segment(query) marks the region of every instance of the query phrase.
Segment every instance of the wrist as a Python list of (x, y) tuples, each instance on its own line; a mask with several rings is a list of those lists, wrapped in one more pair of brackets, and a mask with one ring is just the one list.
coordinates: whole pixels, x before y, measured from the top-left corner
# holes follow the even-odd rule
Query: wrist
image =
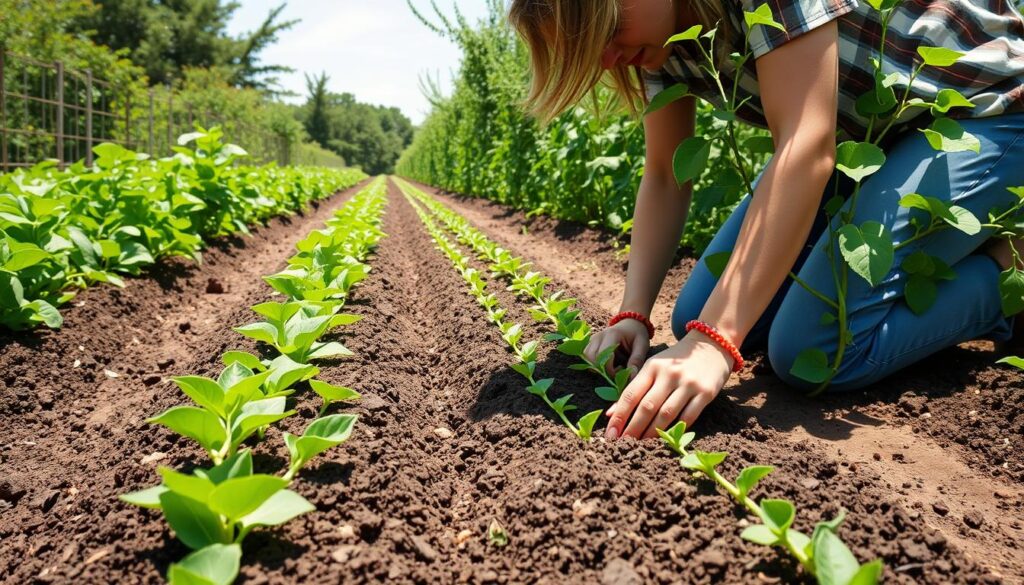
[(608, 325), (609, 327), (614, 326), (618, 323), (627, 320), (632, 320), (641, 323), (646, 329), (649, 339), (653, 339), (655, 328), (653, 324), (645, 314), (634, 311), (623, 311), (614, 316), (609, 320)]
[(743, 368), (745, 362), (739, 350), (738, 346), (731, 341), (728, 337), (711, 325), (703, 321), (695, 319), (688, 322), (685, 327), (688, 335), (695, 331), (711, 342), (722, 352), (728, 356), (728, 360), (732, 372), (737, 372)]

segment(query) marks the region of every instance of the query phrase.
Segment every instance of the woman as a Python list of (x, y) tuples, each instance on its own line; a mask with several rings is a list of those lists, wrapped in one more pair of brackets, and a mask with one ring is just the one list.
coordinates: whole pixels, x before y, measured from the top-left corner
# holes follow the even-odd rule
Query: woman
[[(741, 73), (739, 98), (751, 98), (738, 117), (770, 129), (776, 151), (755, 184), (714, 238), (704, 256), (732, 250), (727, 267), (717, 280), (700, 260), (680, 293), (671, 322), (679, 342), (644, 362), (650, 341), (649, 315), (680, 239), (691, 197), (691, 185), (677, 186), (671, 167), (675, 147), (694, 133), (695, 99), (687, 96), (645, 117), (646, 166), (637, 197), (622, 313), (593, 338), (586, 352), (591, 358), (614, 344), (629, 353), (628, 366), (638, 370), (619, 400), (608, 411), (607, 437), (650, 437), (680, 419), (691, 424), (720, 391), (743, 353), (766, 346), (772, 369), (788, 384), (807, 389), (811, 385), (790, 373), (797, 353), (814, 346), (833, 356), (838, 344), (836, 324), (820, 324), (826, 305), (787, 277), (790, 271), (832, 299), (837, 294), (825, 248), (828, 238), (822, 204), (836, 191), (847, 197), (851, 187), (834, 173), (837, 139), (865, 140), (867, 120), (856, 112), (855, 100), (874, 86), (870, 58), (876, 58), (882, 35), (878, 11), (857, 0), (767, 0), (773, 16), (783, 30), (758, 25), (748, 32), (754, 59)], [(1005, 0), (907, 0), (898, 5), (885, 38), (884, 71), (902, 73), (893, 89), (903, 95), (920, 46), (943, 46), (967, 53), (951, 67), (926, 67), (915, 79), (908, 95), (932, 101), (941, 88), (955, 88), (974, 102), (959, 123), (981, 141), (980, 152), (943, 153), (932, 149), (916, 125), (926, 124), (931, 114), (896, 122), (885, 146), (888, 162), (862, 184), (853, 222), (878, 221), (888, 228), (896, 244), (912, 235), (911, 211), (898, 205), (901, 196), (917, 192), (965, 207), (983, 220), (992, 208), (1007, 209), (1018, 200), (1007, 188), (1024, 185), (1024, 21)], [(544, 121), (581, 99), (608, 73), (626, 103), (652, 97), (670, 84), (682, 82), (695, 94), (713, 101), (717, 94), (689, 42), (663, 47), (667, 37), (700, 23), (705, 31), (718, 25), (717, 41), (726, 47), (716, 57), (727, 88), (736, 74), (728, 53), (744, 50), (744, 11), (753, 11), (763, 0), (512, 0), (510, 20), (530, 47), (533, 78), (529, 102)], [(943, 348), (981, 336), (1004, 342), (1012, 337), (1013, 321), (1002, 316), (997, 279), (1013, 262), (1008, 240), (993, 240), (989, 228), (972, 237), (951, 228), (928, 236), (897, 251), (891, 272), (874, 288), (858, 277), (850, 277), (847, 300), (852, 341), (830, 389), (858, 389)], [(955, 270), (957, 278), (939, 283), (934, 306), (916, 316), (901, 297), (906, 277), (900, 262), (917, 249), (940, 258)], [(643, 89), (633, 79), (630, 68), (641, 68)]]

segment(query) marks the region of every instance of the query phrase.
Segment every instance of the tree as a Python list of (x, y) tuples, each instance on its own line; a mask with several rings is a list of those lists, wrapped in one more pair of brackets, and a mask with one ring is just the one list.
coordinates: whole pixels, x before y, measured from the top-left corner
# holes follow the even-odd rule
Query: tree
[(272, 9), (258, 30), (238, 38), (231, 38), (226, 31), (228, 23), (240, 4), (234, 1), (210, 0), (93, 0), (99, 9), (76, 19), (74, 25), (76, 30), (90, 34), (94, 41), (116, 50), (123, 50), (136, 63), (144, 64), (151, 84), (164, 84), (183, 77), (185, 68), (226, 66), (232, 69), (231, 83), (236, 86), (273, 92), (276, 79), (273, 74), (292, 71), (288, 67), (261, 64), (258, 54), (277, 40), (277, 34), (296, 25), (297, 20), (278, 22), (286, 3)]
[(309, 92), (307, 106), (309, 113), (305, 123), (306, 130), (311, 138), (324, 148), (328, 148), (331, 138), (331, 130), (328, 115), (328, 94), (326, 86), (329, 79), (325, 72), (311, 78), (307, 73), (306, 78), (307, 88)]

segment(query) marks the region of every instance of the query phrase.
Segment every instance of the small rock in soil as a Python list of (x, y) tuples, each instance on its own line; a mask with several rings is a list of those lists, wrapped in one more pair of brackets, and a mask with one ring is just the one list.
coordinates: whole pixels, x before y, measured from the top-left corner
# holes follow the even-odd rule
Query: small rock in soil
[(179, 332), (184, 333), (188, 332), (191, 328), (191, 323), (186, 321), (186, 322), (179, 323), (178, 327), (179, 331)]
[(932, 508), (937, 514), (941, 516), (945, 516), (949, 513), (949, 509), (947, 505), (942, 502), (936, 502), (932, 504)]
[(876, 453), (873, 454), (873, 459), (876, 461), (880, 461), (882, 458), (881, 454), (876, 452)]
[(621, 558), (615, 558), (610, 561), (603, 570), (601, 577), (601, 581), (602, 585), (639, 585), (643, 583), (642, 578), (637, 573), (631, 563)]
[(61, 493), (57, 490), (49, 490), (40, 500), (39, 507), (43, 513), (47, 513), (58, 502)]
[(0, 484), (0, 499), (12, 503), (10, 504), (15, 504), (28, 492), (24, 489), (15, 487), (8, 481), (2, 481)]
[(971, 511), (964, 515), (963, 520), (965, 524), (971, 528), (976, 529), (980, 528), (984, 523), (984, 518), (979, 511)]
[(699, 560), (706, 567), (712, 567), (717, 570), (725, 567), (727, 563), (725, 555), (719, 550), (708, 550), (700, 555)]
[(423, 536), (417, 535), (410, 535), (409, 539), (412, 543), (418, 556), (423, 560), (429, 563), (433, 562), (437, 559), (438, 555), (436, 551)]
[(356, 545), (342, 545), (336, 549), (331, 553), (331, 557), (338, 563), (346, 563), (351, 558), (352, 554), (356, 549)]
[(207, 283), (206, 290), (206, 294), (223, 294), (225, 291), (225, 287), (219, 279), (214, 278), (210, 278)]
[(814, 478), (806, 478), (800, 483), (803, 487), (809, 490), (813, 490), (818, 488), (822, 482)]
[(157, 362), (157, 364), (160, 370), (165, 370), (176, 363), (174, 358), (168, 358)]
[(493, 570), (489, 569), (480, 573), (478, 576), (482, 584), (483, 583), (493, 583), (499, 581), (499, 574)]
[(350, 539), (355, 537), (355, 529), (350, 525), (343, 525), (338, 529), (340, 538)]
[(453, 433), (450, 429), (443, 427), (439, 427), (434, 429), (434, 434), (442, 439), (449, 439), (453, 437)]
[(145, 377), (143, 381), (144, 385), (148, 386), (152, 386), (160, 382), (162, 376), (156, 375), (150, 375)]
[(893, 453), (891, 457), (893, 461), (901, 461), (899, 462), (905, 461), (905, 455), (902, 453)]

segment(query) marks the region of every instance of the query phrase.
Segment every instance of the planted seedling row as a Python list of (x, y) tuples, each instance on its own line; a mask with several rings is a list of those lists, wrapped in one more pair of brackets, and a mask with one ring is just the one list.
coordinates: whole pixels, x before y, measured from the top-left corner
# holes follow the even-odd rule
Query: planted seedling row
[(657, 430), (665, 444), (677, 454), (682, 467), (710, 478), (737, 502), (762, 522), (746, 527), (740, 535), (743, 539), (756, 544), (781, 548), (799, 562), (803, 569), (823, 585), (875, 585), (880, 577), (884, 566), (880, 559), (861, 565), (837, 533), (846, 513), (842, 510), (835, 519), (817, 523), (810, 537), (792, 528), (797, 509), (792, 502), (782, 499), (765, 499), (755, 502), (750, 493), (758, 482), (773, 471), (773, 467), (758, 465), (748, 466), (739, 473), (734, 483), (726, 479), (716, 468), (729, 456), (726, 452), (687, 451), (687, 447), (695, 438), (694, 432), (686, 432), (686, 422), (680, 422), (667, 430)]
[(559, 419), (579, 437), (588, 441), (592, 436), (594, 426), (602, 411), (598, 410), (588, 413), (574, 423), (568, 417), (568, 413), (578, 408), (571, 403), (572, 393), (552, 400), (549, 393), (555, 381), (551, 378), (536, 380), (535, 375), (537, 355), (540, 340), (523, 341), (524, 330), (521, 324), (506, 319), (507, 309), (503, 308), (494, 294), (487, 291), (485, 283), (479, 271), (469, 266), (469, 260), (444, 234), (414, 197), (405, 191), (407, 184), (398, 183), (438, 248), (452, 263), (456, 270), (467, 284), (469, 292), (486, 311), (488, 320), (498, 328), (502, 337), (516, 356), (517, 362), (511, 365), (512, 369), (527, 379), (529, 383), (527, 391), (539, 397), (558, 415)]
[(531, 264), (518, 257), (491, 240), (462, 216), (411, 185), (405, 184), (404, 188), (441, 220), (458, 241), (472, 249), (480, 259), (488, 262), (492, 276), (505, 278), (509, 283), (507, 289), (519, 296), (531, 299), (534, 304), (528, 309), (531, 316), (536, 322), (547, 322), (553, 326), (554, 332), (544, 335), (543, 340), (558, 342), (557, 351), (578, 359), (579, 363), (569, 366), (574, 370), (591, 372), (601, 377), (606, 384), (595, 388), (596, 394), (602, 399), (612, 402), (616, 401), (629, 382), (629, 370), (623, 369), (613, 375), (609, 374), (609, 363), (614, 357), (615, 347), (607, 348), (592, 361), (584, 355), (584, 350), (589, 343), (592, 331), (590, 325), (582, 318), (580, 310), (576, 308), (576, 299), (564, 297), (564, 291), (548, 293), (547, 286), (552, 280), (539, 272), (530, 270)]
[[(371, 268), (364, 262), (384, 234), (380, 228), (386, 197), (384, 180), (380, 177), (359, 193), (328, 221), (325, 229), (316, 230), (296, 245), (298, 251), (288, 262), (288, 269), (264, 278), (287, 301), (262, 303), (252, 308), (267, 320), (240, 327), (234, 330), (265, 344), (273, 357), (262, 358), (244, 351), (228, 351), (221, 357), (225, 367), (217, 379), (186, 375), (173, 380), (195, 405), (174, 407), (148, 420), (196, 441), (206, 452), (214, 466), (184, 474), (167, 467), (160, 467), (161, 485), (120, 496), (123, 501), (146, 508), (160, 509), (178, 539), (195, 552), (170, 567), (167, 577), (172, 584), (227, 584), (233, 582), (239, 571), (242, 541), (255, 527), (280, 525), (315, 508), (305, 498), (288, 488), (298, 472), (316, 456), (347, 440), (358, 417), (348, 414), (324, 415), (333, 402), (360, 398), (356, 391), (314, 379), (320, 370), (312, 361), (352, 354), (341, 343), (319, 340), (332, 328), (357, 322), (360, 317), (340, 313), (354, 285), (366, 278)], [(287, 399), (303, 381), (324, 400), (319, 415), (300, 436), (281, 433), (291, 461), (281, 476), (254, 473), (251, 448), (241, 446), (255, 435), (262, 440), (270, 425), (296, 413), (287, 409)]]
[(138, 275), (142, 268), (163, 257), (182, 256), (199, 261), (205, 238), (248, 232), (248, 226), (276, 216), (289, 215), (316, 200), (353, 185), (367, 176), (359, 170), (305, 168), (253, 167), (236, 164), (248, 154), (238, 146), (224, 143), (221, 129), (199, 130), (179, 137), (175, 156), (157, 160), (109, 142), (93, 147), (97, 159), (91, 168), (79, 162), (60, 172), (52, 161), (0, 176), (0, 326), (15, 330), (35, 328), (39, 323), (56, 329), (64, 322), (57, 308), (74, 297), (76, 290), (98, 282), (124, 287), (122, 275)]
[[(686, 451), (696, 435), (685, 432), (686, 424), (681, 422), (668, 430), (659, 432), (666, 444), (679, 455), (682, 467), (711, 478), (751, 513), (761, 520), (761, 524), (747, 527), (740, 536), (753, 543), (783, 548), (821, 583), (845, 585), (863, 585), (877, 583), (882, 571), (881, 561), (877, 560), (861, 566), (837, 534), (845, 513), (830, 521), (818, 523), (811, 537), (791, 528), (796, 512), (795, 506), (787, 500), (765, 498), (756, 503), (749, 494), (758, 481), (773, 471), (773, 467), (756, 465), (745, 468), (733, 483), (724, 478), (717, 468), (729, 454), (721, 452)], [(560, 293), (546, 296), (544, 288), (549, 281), (541, 275), (528, 272), (530, 266), (499, 247), (457, 214), (422, 192), (409, 187), (407, 193), (432, 211), (462, 243), (473, 249), (481, 258), (490, 262), (493, 274), (510, 279), (509, 289), (533, 299), (536, 304), (530, 312), (538, 321), (550, 320), (557, 324), (578, 318), (571, 309), (572, 299), (560, 299)], [(467, 263), (459, 250), (438, 233), (434, 238), (470, 284), (473, 294), (488, 311), (489, 320), (500, 322), (505, 309), (494, 309), (493, 295), (487, 295), (478, 271), (466, 267)], [(523, 362), (522, 352), (513, 346), (520, 361), (512, 367), (524, 375), (533, 373)], [(432, 235), (439, 231), (425, 213), (417, 209)], [(556, 309), (554, 318), (543, 308), (555, 306), (552, 300), (571, 303)], [(599, 365), (588, 363), (574, 369), (591, 369)]]

